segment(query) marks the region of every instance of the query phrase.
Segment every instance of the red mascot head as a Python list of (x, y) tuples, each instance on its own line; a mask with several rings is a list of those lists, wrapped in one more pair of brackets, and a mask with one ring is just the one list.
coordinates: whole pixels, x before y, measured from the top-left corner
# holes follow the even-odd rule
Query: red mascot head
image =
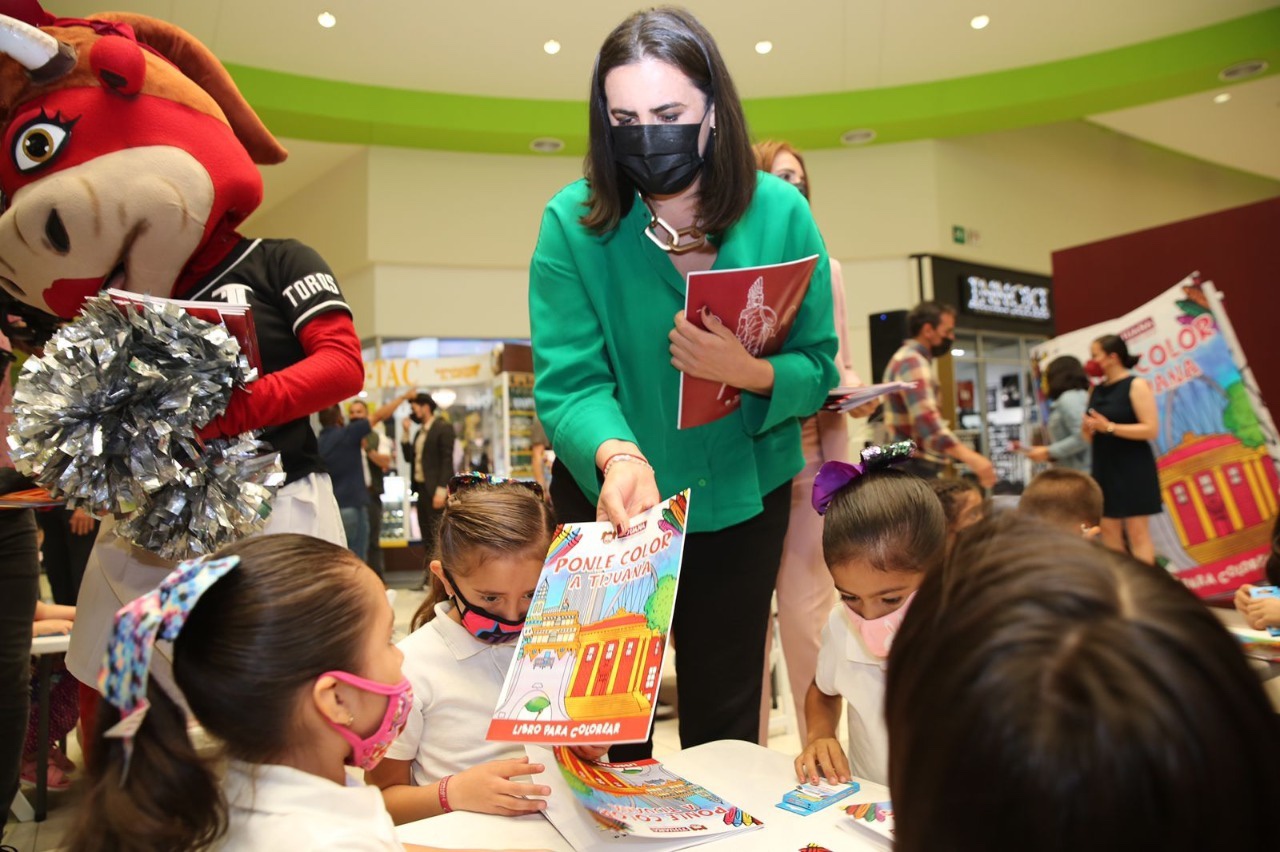
[(161, 296), (181, 296), (188, 285), (223, 258), (236, 239), (234, 228), (261, 203), (262, 183), (254, 163), (278, 163), (287, 154), (260, 122), (217, 59), (189, 34), (168, 23), (128, 13), (103, 13), (88, 20), (57, 19), (32, 2), (0, 2), (0, 56), (0, 291), (15, 302), (62, 319), (74, 316), (85, 298), (108, 286)]

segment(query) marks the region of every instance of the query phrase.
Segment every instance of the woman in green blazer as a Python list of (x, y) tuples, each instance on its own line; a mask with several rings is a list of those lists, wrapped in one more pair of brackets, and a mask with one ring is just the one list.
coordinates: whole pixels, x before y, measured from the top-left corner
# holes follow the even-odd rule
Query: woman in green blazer
[[(558, 454), (551, 492), (560, 521), (606, 519), (617, 525), (686, 486), (691, 488), (689, 531), (674, 620), (681, 740), (685, 747), (721, 738), (757, 739), (765, 630), (788, 517), (790, 480), (803, 466), (798, 418), (814, 413), (837, 382), (829, 262), (804, 197), (778, 178), (757, 172), (740, 103), (716, 44), (687, 11), (668, 8), (635, 13), (606, 38), (593, 71), (586, 178), (567, 186), (547, 204), (530, 270), (530, 304), (538, 413)], [(685, 277), (693, 271), (791, 262), (815, 253), (820, 259), (791, 331), (779, 354), (754, 358), (718, 318), (704, 315), (705, 331), (683, 319)], [(727, 417), (693, 429), (677, 430), (680, 372), (743, 389), (741, 407)]]

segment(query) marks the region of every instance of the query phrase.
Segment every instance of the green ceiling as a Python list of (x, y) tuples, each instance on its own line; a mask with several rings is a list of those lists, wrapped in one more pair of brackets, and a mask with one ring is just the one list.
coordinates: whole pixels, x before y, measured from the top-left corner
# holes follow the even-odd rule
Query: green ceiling
[[(1186, 33), (1067, 60), (935, 82), (847, 92), (746, 100), (744, 108), (756, 138), (785, 138), (804, 149), (838, 147), (840, 135), (849, 129), (870, 128), (876, 132), (875, 144), (988, 132), (1068, 120), (1222, 87), (1217, 75), (1222, 69), (1239, 61), (1261, 59), (1269, 63), (1268, 75), (1280, 72), (1280, 7)], [(583, 101), (514, 99), (427, 92), (338, 82), (237, 65), (228, 66), (244, 94), (273, 132), (281, 136), (322, 141), (488, 153), (529, 154), (532, 139), (549, 136), (565, 141), (564, 155), (580, 156), (586, 151), (586, 109)]]

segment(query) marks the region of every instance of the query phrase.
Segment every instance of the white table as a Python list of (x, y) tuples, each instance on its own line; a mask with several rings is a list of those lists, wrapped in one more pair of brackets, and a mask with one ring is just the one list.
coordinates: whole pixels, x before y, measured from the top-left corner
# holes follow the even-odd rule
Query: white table
[[(841, 852), (880, 849), (875, 843), (838, 825), (847, 818), (843, 807), (856, 803), (888, 800), (889, 792), (884, 786), (863, 781), (860, 792), (813, 815), (802, 816), (783, 811), (775, 806), (794, 785), (793, 756), (745, 742), (728, 740), (705, 744), (666, 756), (661, 762), (676, 773), (703, 786), (764, 822), (762, 828), (693, 847), (706, 850), (731, 849), (744, 852), (779, 852), (797, 850), (813, 842)], [(456, 812), (400, 826), (397, 833), (402, 842), (444, 847), (482, 849), (545, 849), (560, 852), (575, 851), (540, 814), (516, 818)], [(645, 849), (645, 840), (621, 842), (612, 848)]]

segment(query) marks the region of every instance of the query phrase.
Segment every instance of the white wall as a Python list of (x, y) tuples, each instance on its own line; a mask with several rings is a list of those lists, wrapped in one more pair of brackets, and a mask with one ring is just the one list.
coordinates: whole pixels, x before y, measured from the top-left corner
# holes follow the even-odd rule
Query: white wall
[[(1076, 122), (951, 140), (814, 151), (806, 156), (814, 189), (814, 212), (832, 255), (844, 261), (853, 354), (860, 373), (868, 377), (867, 313), (909, 307), (915, 301), (905, 257), (915, 253), (934, 253), (1048, 274), (1053, 250), (1280, 195), (1280, 183), (1211, 165), (1083, 122)], [(251, 234), (293, 236), (312, 244), (329, 260), (353, 303), (361, 336), (527, 337), (527, 267), (546, 200), (582, 173), (578, 158), (468, 154), (372, 147), (344, 161), (310, 185), (254, 219)], [(951, 225), (962, 225), (982, 234), (978, 245), (952, 244)]]

